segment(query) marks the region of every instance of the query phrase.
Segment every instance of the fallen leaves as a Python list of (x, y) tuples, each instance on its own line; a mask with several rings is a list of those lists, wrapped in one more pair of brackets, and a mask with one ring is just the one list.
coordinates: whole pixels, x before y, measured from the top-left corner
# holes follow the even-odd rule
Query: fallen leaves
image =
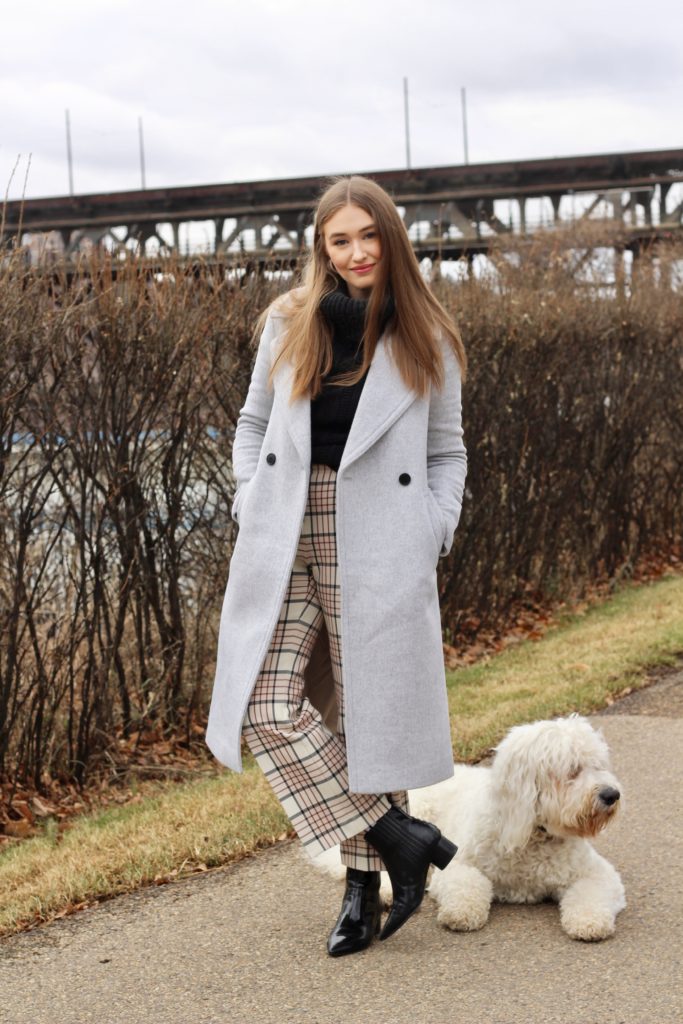
[[(193, 741), (188, 748), (184, 734), (163, 736), (159, 726), (125, 736), (119, 736), (105, 763), (91, 774), (86, 785), (79, 787), (73, 782), (44, 775), (40, 787), (28, 781), (20, 783), (8, 779), (0, 783), (0, 847), (42, 834), (51, 827), (56, 844), (79, 815), (103, 808), (138, 803), (163, 780), (212, 775), (221, 769), (219, 764), (213, 762), (204, 742)], [(195, 723), (192, 731), (204, 734), (206, 726)]]
[(14, 820), (10, 819), (4, 823), (5, 834), (11, 837), (18, 838), (26, 838), (34, 832), (30, 822), (24, 819)]
[(634, 687), (628, 686), (617, 693), (612, 695), (608, 695), (605, 702), (607, 706), (611, 706), (611, 705), (634, 692)]
[(509, 647), (527, 640), (538, 641), (556, 621), (549, 609), (533, 604), (527, 603), (512, 610), (507, 618), (497, 626), (482, 627), (480, 621), (474, 616), (466, 617), (459, 625), (466, 638), (473, 629), (472, 639), (464, 641), (460, 647), (447, 644), (443, 645), (446, 667), (451, 670), (476, 663), (494, 655)]
[[(498, 620), (488, 623), (483, 622), (480, 617), (471, 613), (464, 613), (457, 623), (458, 646), (443, 643), (446, 669), (452, 670), (482, 661), (513, 645), (529, 640), (538, 642), (552, 626), (556, 625), (561, 614), (584, 615), (594, 604), (607, 600), (614, 592), (616, 581), (612, 578), (605, 578), (585, 586), (581, 594), (552, 603), (544, 603), (530, 593), (509, 608)], [(683, 560), (674, 552), (667, 555), (645, 557), (629, 570), (629, 579), (638, 584), (652, 582), (670, 573), (680, 573)]]
[(193, 874), (210, 871), (208, 865), (202, 861), (196, 861), (186, 858), (179, 866), (166, 872), (160, 872), (155, 875), (152, 881), (154, 885), (162, 885), (168, 882), (182, 877), (186, 877)]

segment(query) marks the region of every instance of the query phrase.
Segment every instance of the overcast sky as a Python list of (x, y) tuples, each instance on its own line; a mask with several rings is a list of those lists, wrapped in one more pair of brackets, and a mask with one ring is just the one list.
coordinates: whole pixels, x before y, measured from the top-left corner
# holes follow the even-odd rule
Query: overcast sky
[(0, 60), (0, 183), (4, 194), (18, 159), (8, 197), (20, 198), (31, 153), (26, 196), (65, 194), (69, 191), (65, 134), (65, 108), (70, 110), (75, 193), (139, 188), (138, 116), (143, 119), (148, 187), (386, 169), (405, 166), (403, 76), (409, 78), (412, 163), (413, 167), (464, 162), (460, 88), (467, 87), (470, 162), (662, 148), (683, 148), (683, 4), (678, 0), (645, 4), (628, 0), (544, 0), (220, 0), (61, 0), (24, 0), (21, 6), (7, 0), (2, 4), (2, 56)]

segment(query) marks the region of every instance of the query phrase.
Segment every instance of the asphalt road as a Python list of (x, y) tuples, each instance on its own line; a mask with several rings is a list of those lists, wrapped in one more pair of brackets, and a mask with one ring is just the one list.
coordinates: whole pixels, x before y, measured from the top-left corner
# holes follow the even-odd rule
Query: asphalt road
[(683, 673), (667, 675), (647, 690), (630, 696), (592, 720), (601, 725), (612, 749), (614, 767), (625, 791), (625, 809), (595, 844), (621, 871), (629, 904), (618, 918), (616, 936), (600, 944), (585, 944), (569, 940), (560, 929), (556, 906), (495, 906), (487, 927), (478, 933), (454, 934), (438, 926), (428, 896), (420, 912), (389, 940), (353, 956), (332, 960), (325, 952), (325, 938), (337, 915), (342, 891), (338, 883), (318, 874), (305, 862), (296, 842), (286, 843), (232, 866), (178, 882), (142, 890), (0, 942), (0, 1020), (12, 1024), (272, 1024), (563, 1024), (679, 1024), (683, 1019), (683, 873), (680, 854), (683, 823)]

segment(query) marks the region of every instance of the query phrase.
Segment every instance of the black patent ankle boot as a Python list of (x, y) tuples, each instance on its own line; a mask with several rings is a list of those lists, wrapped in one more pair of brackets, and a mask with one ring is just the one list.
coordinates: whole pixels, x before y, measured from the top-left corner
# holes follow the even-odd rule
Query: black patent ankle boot
[(380, 890), (380, 871), (363, 871), (347, 867), (346, 888), (339, 917), (328, 938), (327, 949), (330, 956), (341, 956), (365, 949), (379, 931), (381, 915)]
[(365, 838), (377, 850), (385, 864), (393, 888), (393, 905), (380, 937), (381, 941), (386, 939), (405, 923), (421, 904), (424, 894), (429, 866), (433, 864), (440, 869), (444, 869), (452, 859), (457, 850), (456, 845), (444, 837), (435, 825), (412, 817), (404, 812), (394, 804), (389, 811), (365, 833)]

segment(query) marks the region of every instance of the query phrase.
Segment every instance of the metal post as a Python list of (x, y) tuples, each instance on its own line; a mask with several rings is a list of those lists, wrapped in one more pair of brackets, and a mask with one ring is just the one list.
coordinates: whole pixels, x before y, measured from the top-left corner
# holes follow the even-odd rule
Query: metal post
[(407, 169), (411, 169), (410, 136), (409, 113), (408, 77), (403, 77), (404, 91), (404, 108), (405, 130), (406, 158), (406, 163)]
[(138, 120), (139, 148), (140, 156), (141, 183), (142, 190), (146, 189), (145, 164), (144, 144), (143, 133), (142, 117), (139, 115)]
[(464, 155), (464, 162), (466, 166), (469, 162), (468, 155), (468, 138), (467, 121), (466, 98), (466, 88), (461, 86), (461, 101), (462, 113), (463, 133)]
[(74, 195), (73, 172), (73, 166), (71, 140), (70, 125), (70, 116), (69, 111), (67, 108), (65, 112), (66, 118), (66, 133), (67, 153), (69, 184), (69, 189), (70, 195)]

